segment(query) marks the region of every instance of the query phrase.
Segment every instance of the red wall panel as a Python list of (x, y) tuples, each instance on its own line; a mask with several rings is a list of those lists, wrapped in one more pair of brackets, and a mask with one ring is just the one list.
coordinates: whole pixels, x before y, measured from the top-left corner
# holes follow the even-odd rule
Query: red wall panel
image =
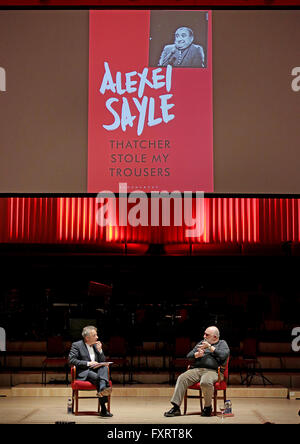
[[(300, 241), (300, 198), (230, 197), (204, 197), (204, 230), (200, 237), (186, 237), (187, 224), (184, 219), (182, 226), (174, 226), (171, 207), (170, 226), (163, 226), (161, 215), (159, 226), (150, 226), (150, 199), (148, 199), (149, 221), (149, 226), (121, 226), (112, 222), (104, 226), (98, 226), (96, 217), (100, 206), (95, 197), (8, 197), (0, 198), (0, 243), (33, 243), (76, 244), (131, 243), (148, 243), (161, 244), (184, 243), (208, 243), (212, 244), (229, 243), (234, 244), (257, 243), (272, 244), (290, 241), (296, 243)], [(116, 199), (116, 219), (118, 222), (118, 199)], [(132, 207), (128, 206), (128, 213)]]

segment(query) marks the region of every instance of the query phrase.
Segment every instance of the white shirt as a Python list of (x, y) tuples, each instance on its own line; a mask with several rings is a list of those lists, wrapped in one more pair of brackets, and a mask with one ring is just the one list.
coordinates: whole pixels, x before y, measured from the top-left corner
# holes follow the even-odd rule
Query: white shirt
[(86, 345), (88, 349), (91, 360), (91, 361), (95, 361), (95, 351), (93, 347), (93, 346), (86, 344)]

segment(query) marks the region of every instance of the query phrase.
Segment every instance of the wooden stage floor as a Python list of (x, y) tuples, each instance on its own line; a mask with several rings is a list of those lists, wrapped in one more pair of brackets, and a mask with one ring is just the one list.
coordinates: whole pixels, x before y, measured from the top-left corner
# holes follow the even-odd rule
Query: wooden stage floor
[[(163, 413), (171, 407), (169, 392), (173, 390), (169, 386), (168, 391), (159, 396), (154, 392), (150, 397), (144, 386), (123, 388), (123, 393), (116, 388), (113, 392), (111, 399), (111, 410), (114, 416), (110, 418), (103, 418), (96, 416), (76, 416), (67, 414), (67, 401), (70, 389), (62, 388), (39, 387), (39, 394), (35, 391), (28, 391), (38, 387), (26, 387), (22, 386), (9, 389), (0, 389), (0, 424), (54, 424), (58, 422), (74, 422), (78, 424), (153, 424), (165, 426), (172, 424), (177, 426), (181, 425), (206, 424), (222, 424), (221, 417), (203, 418), (199, 416), (199, 401), (191, 398), (188, 403), (188, 415), (172, 418), (164, 418)], [(300, 406), (300, 399), (288, 399), (281, 390), (275, 391), (276, 387), (259, 388), (259, 392), (255, 392), (256, 386), (251, 386), (238, 393), (231, 392), (234, 416), (224, 418), (223, 424), (262, 424), (266, 423), (283, 424), (300, 424), (298, 413)], [(96, 410), (97, 399), (81, 399), (80, 404), (80, 409)], [(58, 393), (59, 389), (68, 391)], [(130, 390), (133, 396), (129, 396)]]

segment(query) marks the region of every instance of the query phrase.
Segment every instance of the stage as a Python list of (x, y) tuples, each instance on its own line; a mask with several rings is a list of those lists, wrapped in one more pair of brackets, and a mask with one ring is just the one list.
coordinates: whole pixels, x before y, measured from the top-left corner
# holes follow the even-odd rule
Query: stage
[[(177, 427), (181, 425), (216, 424), (263, 424), (267, 423), (282, 424), (296, 424), (300, 423), (298, 412), (300, 408), (300, 389), (292, 390), (279, 386), (228, 387), (228, 397), (232, 402), (234, 417), (224, 417), (223, 423), (220, 416), (205, 418), (199, 416), (200, 409), (198, 399), (189, 399), (187, 414), (179, 417), (171, 418), (165, 418), (162, 414), (171, 407), (169, 402), (173, 387), (156, 385), (148, 385), (118, 386), (114, 387), (111, 399), (111, 412), (115, 415), (111, 418), (103, 418), (96, 416), (77, 416), (67, 414), (67, 400), (71, 393), (71, 388), (59, 385), (43, 387), (39, 384), (25, 384), (10, 388), (0, 388), (0, 424), (54, 424), (58, 422), (74, 422), (78, 424), (149, 424), (170, 427), (171, 423)], [(80, 403), (80, 409), (96, 410), (96, 399), (82, 399)], [(220, 406), (221, 401), (217, 401)]]

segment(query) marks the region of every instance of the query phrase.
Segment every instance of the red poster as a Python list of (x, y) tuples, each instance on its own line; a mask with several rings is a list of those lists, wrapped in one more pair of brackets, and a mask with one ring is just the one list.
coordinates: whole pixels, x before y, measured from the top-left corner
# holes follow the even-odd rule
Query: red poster
[(148, 192), (155, 191), (198, 191), (213, 192), (213, 129), (212, 106), (212, 58), (211, 11), (168, 11), (164, 10), (142, 11), (90, 11), (89, 93), (88, 192), (99, 192), (105, 190), (119, 192), (119, 183), (126, 183), (128, 192), (138, 189)]

